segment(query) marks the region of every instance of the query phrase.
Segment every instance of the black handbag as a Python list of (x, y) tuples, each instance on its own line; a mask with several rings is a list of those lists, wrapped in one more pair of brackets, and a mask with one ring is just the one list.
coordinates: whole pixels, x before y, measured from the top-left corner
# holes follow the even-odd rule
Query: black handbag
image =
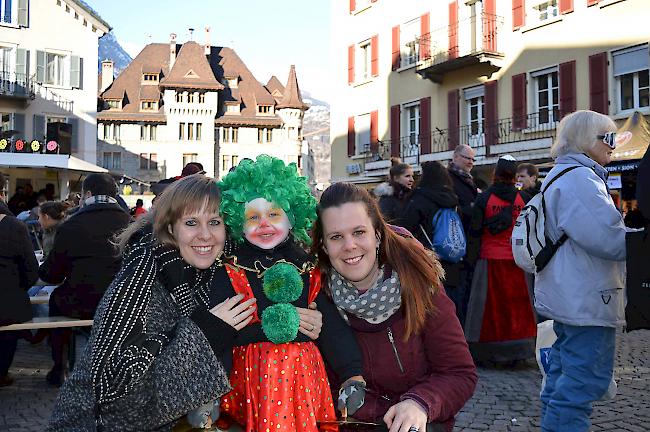
[(627, 270), (627, 303), (625, 312), (627, 324), (626, 331), (642, 329), (650, 329), (650, 264), (650, 237), (647, 226), (645, 231), (629, 232), (626, 234)]

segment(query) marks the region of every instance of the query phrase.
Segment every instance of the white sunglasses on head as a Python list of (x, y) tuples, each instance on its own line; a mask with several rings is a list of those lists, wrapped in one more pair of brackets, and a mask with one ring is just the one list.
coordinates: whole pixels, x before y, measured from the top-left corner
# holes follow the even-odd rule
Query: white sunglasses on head
[(597, 135), (596, 138), (601, 139), (603, 143), (609, 146), (612, 150), (621, 145), (629, 141), (632, 137), (632, 133), (628, 131), (619, 133), (615, 132), (608, 132), (602, 135)]

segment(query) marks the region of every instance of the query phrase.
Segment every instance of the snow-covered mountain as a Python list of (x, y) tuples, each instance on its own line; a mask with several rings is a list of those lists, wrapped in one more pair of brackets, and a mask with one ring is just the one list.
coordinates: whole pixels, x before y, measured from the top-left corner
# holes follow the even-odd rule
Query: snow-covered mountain
[(104, 60), (109, 59), (114, 62), (114, 68), (116, 77), (122, 70), (124, 70), (132, 60), (129, 54), (124, 50), (115, 37), (112, 31), (99, 39), (98, 64), (98, 70), (101, 71), (101, 62)]

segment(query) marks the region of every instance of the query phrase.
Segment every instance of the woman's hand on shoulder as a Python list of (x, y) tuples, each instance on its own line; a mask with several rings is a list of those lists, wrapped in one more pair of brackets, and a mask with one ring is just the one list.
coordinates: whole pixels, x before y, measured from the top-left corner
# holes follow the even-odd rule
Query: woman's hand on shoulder
[(426, 432), (427, 418), (427, 414), (422, 406), (413, 400), (409, 399), (405, 399), (389, 408), (389, 409), (384, 416), (383, 420), (389, 428), (389, 432), (409, 432), (410, 428), (415, 427), (420, 432)]
[(316, 303), (312, 302), (308, 308), (304, 308), (296, 307), (300, 317), (299, 332), (314, 340), (316, 340), (319, 336), (322, 329), (323, 320), (322, 319), (322, 313), (316, 309)]
[(257, 299), (253, 298), (242, 302), (241, 300), (245, 297), (241, 294), (235, 296), (227, 299), (221, 303), (210, 309), (211, 313), (237, 330), (240, 330), (246, 326), (253, 318), (253, 314), (256, 309), (255, 301)]

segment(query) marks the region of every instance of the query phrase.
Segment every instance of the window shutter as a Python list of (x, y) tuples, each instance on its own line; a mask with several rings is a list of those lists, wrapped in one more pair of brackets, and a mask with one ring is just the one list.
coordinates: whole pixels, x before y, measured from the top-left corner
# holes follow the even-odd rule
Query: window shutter
[(421, 99), (420, 100), (420, 117), (419, 132), (420, 150), (420, 154), (430, 154), (431, 152), (431, 97), (426, 97)]
[(70, 56), (70, 86), (73, 88), (81, 88), (81, 65), (82, 59), (78, 56)]
[(397, 70), (400, 66), (400, 27), (395, 25), (392, 29), (392, 69), (393, 71)]
[[(80, 138), (79, 123), (79, 119), (75, 118), (71, 118), (67, 121), (71, 126), (71, 153), (75, 153), (79, 152), (79, 142)], [(118, 132), (115, 138), (119, 138), (119, 132)]]
[(589, 57), (589, 81), (590, 103), (590, 109), (597, 112), (607, 115), (608, 113), (608, 93), (607, 70), (607, 52), (603, 52)]
[(350, 0), (349, 3), (349, 9), (350, 13), (354, 12), (356, 8), (356, 1), (354, 0)]
[(32, 139), (41, 140), (41, 141), (45, 139), (45, 117), (41, 115), (34, 115), (33, 120), (33, 132)]
[(456, 0), (453, 0), (449, 5), (449, 23), (448, 30), (449, 46), (449, 50), (448, 54), (450, 60), (458, 57), (459, 52), (458, 41), (458, 5)]
[(370, 117), (370, 147), (372, 155), (378, 153), (378, 111), (376, 110), (371, 112)]
[(378, 76), (379, 72), (378, 71), (379, 67), (378, 66), (378, 35), (374, 35), (371, 40), (371, 75), (374, 77)]
[(560, 0), (559, 3), (559, 8), (560, 14), (566, 14), (574, 11), (573, 0)]
[(560, 114), (560, 118), (576, 110), (576, 64), (575, 60), (573, 60), (559, 65), (559, 87), (560, 99), (559, 104)]
[(17, 88), (16, 90), (24, 94), (28, 94), (29, 84), (29, 69), (30, 51), (25, 49), (18, 48), (16, 51), (16, 76)]
[(348, 83), (350, 84), (354, 83), (354, 73), (355, 47), (354, 45), (350, 45), (348, 49)]
[(496, 0), (484, 0), (483, 3), (484, 12), (482, 21), (483, 29), (483, 49), (487, 52), (497, 52), (497, 33), (496, 10)]
[(601, 0), (587, 0), (587, 6), (591, 6), (596, 4)]
[(498, 143), (498, 108), (497, 99), (498, 81), (494, 80), (485, 83), (485, 125), (484, 130), (486, 147), (486, 151), (489, 156), (490, 153), (490, 147)]
[(421, 16), (420, 21), (420, 33), (419, 50), (420, 60), (429, 59), (431, 55), (431, 51), (430, 49), (431, 45), (430, 24), (430, 13), (428, 12)]
[(400, 115), (401, 111), (400, 109), (400, 105), (392, 105), (391, 108), (391, 157), (399, 157), (400, 153)]
[(28, 15), (29, 7), (29, 0), (18, 0), (18, 25), (26, 28), (29, 24), (29, 13)]
[(21, 138), (26, 139), (25, 121), (25, 114), (21, 113), (17, 113), (13, 114), (13, 129), (19, 131), (19, 135), (17, 136), (23, 137)]
[(448, 112), (448, 149), (453, 150), (459, 143), (459, 89), (448, 91), (448, 104), (447, 108)]
[(526, 74), (524, 73), (512, 76), (512, 118), (513, 130), (518, 130), (525, 129), (527, 124), (527, 110), (526, 87)]
[(524, 26), (525, 22), (525, 0), (512, 0), (513, 29), (516, 30)]
[(36, 51), (37, 64), (36, 71), (36, 78), (37, 82), (42, 83), (45, 81), (46, 54), (44, 51)]
[(355, 143), (356, 139), (355, 132), (355, 120), (353, 116), (348, 118), (348, 129), (347, 144), (348, 156), (355, 156)]

